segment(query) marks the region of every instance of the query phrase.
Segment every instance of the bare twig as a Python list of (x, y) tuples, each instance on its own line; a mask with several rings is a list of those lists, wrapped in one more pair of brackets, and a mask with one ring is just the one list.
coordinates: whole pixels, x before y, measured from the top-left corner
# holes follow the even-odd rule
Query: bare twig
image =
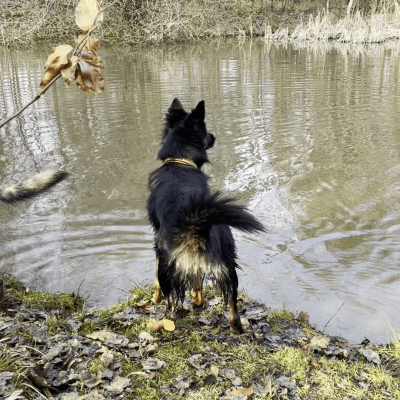
[(323, 333), (325, 330), (325, 329), (329, 323), (337, 314), (343, 306), (345, 303), (344, 301), (343, 303), (333, 316), (331, 317), (325, 325), (322, 331)]
[(31, 385), (27, 383), (23, 383), (21, 384), (30, 388), (36, 392), (42, 397), (46, 400), (48, 400), (47, 397), (44, 396), (38, 389)]
[(13, 119), (17, 117), (19, 115), (32, 104), (40, 98), (49, 88), (61, 75), (62, 74), (59, 74), (51, 81), (40, 91), (38, 93), (35, 97), (20, 110), (10, 117), (3, 122), (0, 123), (0, 128), (1, 128)]
[[(79, 56), (86, 44), (88, 39), (92, 33), (94, 31), (100, 26), (101, 22), (98, 21), (99, 16), (106, 10), (118, 2), (114, 0), (114, 2), (98, 12), (92, 26), (86, 34), (82, 39), (82, 40), (78, 42), (73, 52), (73, 56)], [(55, 81), (58, 80), (61, 75), (61, 72), (46, 85), (43, 89), (39, 91), (37, 95), (20, 110), (8, 118), (4, 121), (0, 123), (0, 129), (9, 122), (18, 116), (26, 109), (32, 104), (38, 100), (42, 95), (46, 93), (46, 92)]]

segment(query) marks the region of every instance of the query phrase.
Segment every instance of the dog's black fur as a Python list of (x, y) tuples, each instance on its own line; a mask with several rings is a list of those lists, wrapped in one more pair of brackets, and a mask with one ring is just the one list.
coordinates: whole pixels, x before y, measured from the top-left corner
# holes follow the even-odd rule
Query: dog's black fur
[[(169, 307), (175, 309), (173, 293), (182, 301), (186, 290), (193, 287), (200, 290), (204, 277), (210, 278), (215, 281), (222, 291), (231, 309), (231, 325), (239, 331), (243, 332), (237, 308), (237, 298), (238, 280), (236, 268), (240, 268), (236, 261), (237, 256), (235, 243), (230, 226), (247, 232), (264, 231), (263, 226), (242, 206), (235, 204), (232, 198), (222, 197), (219, 192), (211, 193), (208, 183), (208, 177), (201, 170), (202, 165), (209, 162), (206, 150), (212, 148), (215, 142), (215, 136), (206, 130), (204, 101), (201, 101), (191, 113), (185, 111), (178, 99), (174, 99), (166, 115), (165, 126), (162, 137), (162, 145), (157, 158), (164, 161), (168, 158), (179, 159), (164, 164), (150, 175), (149, 182), (150, 194), (147, 205), (148, 217), (154, 229), (155, 235), (155, 248), (158, 265), (157, 269), (156, 286), (158, 281), (163, 295), (168, 301)], [(180, 159), (191, 160), (197, 167), (178, 163)]]

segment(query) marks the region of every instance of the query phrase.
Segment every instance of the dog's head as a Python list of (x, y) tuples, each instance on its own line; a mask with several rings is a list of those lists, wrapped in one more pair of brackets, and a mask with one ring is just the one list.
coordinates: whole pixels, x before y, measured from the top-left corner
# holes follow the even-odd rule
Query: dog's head
[(205, 122), (205, 105), (204, 101), (200, 101), (196, 107), (190, 113), (185, 111), (180, 101), (176, 98), (172, 103), (168, 110), (165, 120), (165, 126), (163, 131), (162, 142), (163, 146), (159, 154), (159, 158), (174, 157), (182, 157), (191, 159), (200, 167), (204, 162), (208, 162), (206, 154), (206, 150), (212, 148), (215, 142), (215, 136), (207, 130)]

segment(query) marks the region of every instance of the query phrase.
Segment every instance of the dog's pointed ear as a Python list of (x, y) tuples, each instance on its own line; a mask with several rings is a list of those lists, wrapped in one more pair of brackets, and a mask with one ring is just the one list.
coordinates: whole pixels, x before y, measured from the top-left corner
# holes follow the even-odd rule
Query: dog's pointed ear
[(200, 101), (194, 110), (193, 109), (191, 115), (192, 119), (196, 119), (202, 121), (204, 121), (205, 117), (205, 103), (203, 99), (202, 101)]
[(183, 110), (183, 107), (181, 103), (178, 98), (175, 98), (172, 103), (170, 107), (170, 110)]
[(183, 108), (183, 107), (180, 101), (176, 98), (175, 98), (172, 103), (166, 115), (165, 121), (167, 129), (172, 128), (180, 121), (184, 118), (186, 117), (187, 113)]

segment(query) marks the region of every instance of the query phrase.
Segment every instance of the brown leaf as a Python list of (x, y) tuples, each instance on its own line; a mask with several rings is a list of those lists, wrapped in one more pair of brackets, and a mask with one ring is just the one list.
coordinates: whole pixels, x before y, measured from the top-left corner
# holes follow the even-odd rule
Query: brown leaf
[(91, 65), (98, 68), (104, 68), (104, 67), (101, 62), (101, 60), (89, 52), (83, 51), (81, 55), (81, 59)]
[[(85, 45), (83, 46), (83, 50), (84, 49), (91, 53), (95, 56), (97, 56), (99, 51), (99, 40), (91, 36), (89, 36), (86, 41)], [(85, 39), (86, 35), (85, 33), (78, 36), (77, 42), (78, 44), (82, 42)]]
[(40, 90), (43, 90), (46, 85), (53, 80), (68, 63), (68, 59), (67, 56), (69, 52), (73, 49), (71, 45), (60, 45), (60, 46), (53, 48), (49, 55), (44, 67), (45, 67), (46, 71), (40, 85)]
[(90, 93), (91, 91), (98, 92), (104, 92), (104, 79), (100, 73), (99, 68), (95, 67), (81, 59), (78, 61), (76, 78), (76, 82), (79, 87), (84, 91)]
[[(84, 31), (86, 32), (90, 30), (95, 22), (98, 13), (101, 9), (96, 0), (80, 0), (75, 10), (75, 14), (76, 24)], [(103, 22), (103, 12), (97, 17), (97, 22)]]
[(253, 394), (253, 389), (251, 386), (250, 388), (244, 389), (237, 389), (233, 390), (228, 394), (237, 395), (242, 395), (240, 394), (247, 396), (251, 396), (249, 395)]
[(134, 306), (142, 310), (145, 310), (150, 308), (154, 306), (154, 304), (151, 300), (147, 301), (142, 300), (142, 301), (139, 302), (134, 304)]
[(77, 64), (79, 58), (76, 56), (72, 56), (68, 61), (68, 63), (66, 67), (61, 70), (62, 77), (64, 78), (65, 83), (66, 83), (68, 87), (72, 81), (75, 80)]

